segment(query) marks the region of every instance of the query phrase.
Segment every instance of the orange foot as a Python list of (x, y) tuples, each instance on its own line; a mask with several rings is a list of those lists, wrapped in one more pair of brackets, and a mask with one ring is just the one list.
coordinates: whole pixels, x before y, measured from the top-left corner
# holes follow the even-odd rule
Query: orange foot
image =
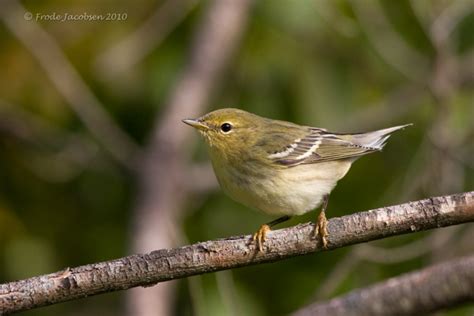
[(253, 241), (257, 243), (257, 245), (259, 252), (263, 252), (263, 244), (265, 241), (266, 237), (266, 233), (271, 230), (269, 226), (270, 225), (264, 224), (259, 229), (253, 236)]
[(314, 236), (315, 237), (319, 236), (321, 240), (322, 244), (322, 247), (326, 249), (327, 247), (327, 237), (329, 236), (327, 228), (327, 224), (328, 222), (324, 211), (322, 211), (319, 215), (317, 221), (315, 225)]

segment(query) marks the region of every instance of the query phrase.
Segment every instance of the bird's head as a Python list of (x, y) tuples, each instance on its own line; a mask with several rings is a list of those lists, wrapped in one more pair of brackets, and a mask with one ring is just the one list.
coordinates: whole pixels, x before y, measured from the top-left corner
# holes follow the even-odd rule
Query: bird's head
[(244, 148), (255, 140), (256, 131), (266, 123), (266, 119), (242, 110), (231, 108), (224, 108), (208, 113), (197, 119), (185, 119), (183, 122), (197, 129), (204, 137), (210, 146), (217, 150), (229, 153), (235, 152), (239, 148)]

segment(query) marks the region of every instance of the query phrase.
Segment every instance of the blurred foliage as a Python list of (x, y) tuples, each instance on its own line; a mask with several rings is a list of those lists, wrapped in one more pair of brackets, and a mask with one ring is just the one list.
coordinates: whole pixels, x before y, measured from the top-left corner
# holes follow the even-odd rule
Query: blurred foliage
[[(209, 109), (224, 107), (238, 107), (265, 116), (341, 131), (363, 131), (412, 122), (415, 126), (394, 135), (383, 152), (360, 159), (331, 195), (328, 213), (330, 217), (431, 196), (472, 190), (474, 186), (474, 36), (474, 14), (472, 1), (313, 1), (264, 1), (255, 4), (246, 34)], [(115, 161), (72, 111), (36, 59), (2, 23), (0, 27), (0, 214), (0, 280), (4, 282), (127, 255), (131, 237), (128, 233), (137, 192), (136, 175)], [(136, 29), (154, 11), (160, 8), (161, 2), (145, 0), (133, 5), (126, 1), (39, 1), (24, 1), (23, 5), (33, 14), (72, 13), (105, 14), (109, 12), (127, 13), (127, 20), (107, 22), (74, 22), (38, 21), (39, 25), (54, 38), (108, 113), (138, 143), (145, 146), (152, 127), (189, 55), (190, 41), (207, 3), (201, 1), (158, 47), (125, 72), (109, 77), (98, 66), (98, 56)], [(472, 236), (472, 224), (458, 229), (391, 238), (372, 244), (382, 247), (398, 247), (435, 234), (451, 234), (449, 249), (428, 245), (418, 256), (392, 264), (384, 264), (358, 258), (338, 283), (331, 272), (356, 254), (353, 247), (277, 262), (181, 280), (176, 300), (176, 315), (284, 315), (321, 296), (330, 281), (335, 289), (326, 294), (331, 297), (444, 259), (474, 252), (467, 236)], [(261, 224), (272, 219), (232, 201), (217, 190), (189, 205), (182, 228), (190, 242), (251, 233)], [(114, 293), (31, 311), (24, 315), (115, 315), (123, 311), (123, 293)], [(441, 22), (450, 27), (448, 39), (441, 48), (434, 38)], [(448, 315), (473, 315), (474, 306), (467, 306), (444, 313)], [(288, 226), (315, 219), (316, 212), (289, 221)], [(200, 141), (196, 147), (195, 160), (208, 161)], [(441, 73), (441, 85), (434, 84)]]

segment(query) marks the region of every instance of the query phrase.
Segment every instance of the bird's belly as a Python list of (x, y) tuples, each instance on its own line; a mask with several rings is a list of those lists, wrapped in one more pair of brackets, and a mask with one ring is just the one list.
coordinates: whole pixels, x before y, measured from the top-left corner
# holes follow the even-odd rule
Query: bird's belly
[(338, 161), (321, 163), (317, 166), (309, 164), (286, 169), (275, 170), (276, 174), (268, 177), (262, 177), (252, 176), (248, 177), (244, 180), (234, 176), (223, 176), (222, 172), (233, 172), (230, 170), (216, 170), (216, 174), (221, 186), (226, 193), (235, 200), (245, 205), (272, 215), (300, 215), (314, 209), (320, 205), (324, 196), (330, 193), (339, 179), (343, 177), (350, 168), (351, 163)]

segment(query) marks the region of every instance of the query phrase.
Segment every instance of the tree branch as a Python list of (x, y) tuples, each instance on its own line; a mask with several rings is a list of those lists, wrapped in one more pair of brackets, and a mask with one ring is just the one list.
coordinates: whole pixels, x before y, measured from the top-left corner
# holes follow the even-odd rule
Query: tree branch
[(335, 298), (329, 301), (315, 303), (299, 310), (293, 316), (327, 315), (338, 316), (356, 316), (361, 315), (365, 316), (414, 315), (426, 314), (474, 300), (474, 256), (453, 260), (387, 280), (366, 288), (356, 290), (340, 297)]
[[(145, 254), (139, 254), (109, 261), (71, 268), (55, 273), (0, 285), (0, 314), (9, 313), (57, 303), (107, 292), (127, 289), (138, 286), (148, 286), (161, 282), (210, 272), (285, 259), (290, 257), (322, 251), (320, 243), (312, 239), (313, 224), (307, 223), (288, 228), (269, 232), (264, 253), (258, 253), (249, 235), (204, 242), (173, 249), (164, 249)], [(331, 219), (328, 224), (329, 236), (328, 250), (386, 237), (474, 221), (474, 191), (463, 193), (427, 199), (368, 211)]]

